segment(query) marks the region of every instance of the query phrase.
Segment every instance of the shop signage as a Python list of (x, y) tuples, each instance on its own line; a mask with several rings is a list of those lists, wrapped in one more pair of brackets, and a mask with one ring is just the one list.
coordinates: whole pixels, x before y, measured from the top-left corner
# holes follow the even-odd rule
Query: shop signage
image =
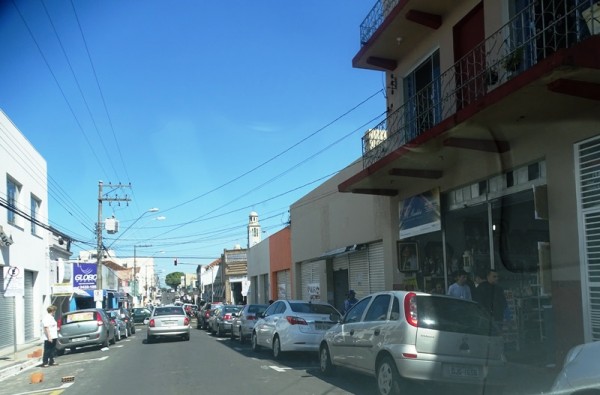
[(55, 296), (63, 295), (66, 296), (70, 296), (73, 292), (73, 288), (70, 283), (57, 283), (52, 286), (52, 295)]
[(440, 193), (439, 188), (431, 190), (404, 200), (399, 203), (399, 238), (402, 240), (414, 236), (441, 230), (441, 218)]
[(5, 297), (14, 296), (24, 296), (24, 276), (23, 269), (19, 267), (15, 266), (3, 266), (4, 284), (4, 289), (3, 289)]
[(82, 289), (96, 289), (97, 271), (97, 265), (92, 263), (73, 263), (73, 286)]

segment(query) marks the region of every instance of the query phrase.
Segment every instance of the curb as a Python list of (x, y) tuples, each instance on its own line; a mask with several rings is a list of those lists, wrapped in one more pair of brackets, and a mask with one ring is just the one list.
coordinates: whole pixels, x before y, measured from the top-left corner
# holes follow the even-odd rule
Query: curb
[(0, 370), (0, 382), (8, 378), (16, 375), (36, 365), (42, 364), (41, 363), (42, 358), (31, 358), (26, 361), (17, 363), (16, 364)]

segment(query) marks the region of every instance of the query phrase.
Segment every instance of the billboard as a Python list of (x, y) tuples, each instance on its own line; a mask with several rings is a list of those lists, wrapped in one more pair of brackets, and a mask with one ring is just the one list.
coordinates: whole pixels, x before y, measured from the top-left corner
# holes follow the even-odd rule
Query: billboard
[(93, 263), (73, 263), (73, 287), (81, 289), (96, 289), (97, 273), (97, 264)]
[(399, 236), (400, 240), (422, 234), (441, 230), (440, 190), (437, 188), (409, 198), (399, 202)]

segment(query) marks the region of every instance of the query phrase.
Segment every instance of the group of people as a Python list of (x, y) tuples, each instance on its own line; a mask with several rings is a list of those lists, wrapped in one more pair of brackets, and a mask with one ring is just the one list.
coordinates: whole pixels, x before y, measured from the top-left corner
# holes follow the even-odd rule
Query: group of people
[(501, 323), (504, 319), (507, 306), (507, 302), (502, 288), (498, 284), (499, 277), (497, 271), (493, 269), (488, 269), (485, 274), (476, 272), (473, 283), (468, 283), (468, 273), (463, 270), (459, 270), (455, 275), (455, 281), (448, 289), (447, 295), (458, 298), (476, 301), (486, 309), (491, 314), (495, 321)]

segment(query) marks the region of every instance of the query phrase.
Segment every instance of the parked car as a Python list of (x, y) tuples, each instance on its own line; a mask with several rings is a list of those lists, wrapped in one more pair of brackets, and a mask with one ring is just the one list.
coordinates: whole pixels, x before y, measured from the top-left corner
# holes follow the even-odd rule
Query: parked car
[(133, 321), (135, 324), (140, 323), (144, 323), (145, 319), (150, 317), (152, 311), (146, 308), (133, 308), (132, 311), (132, 315)]
[(333, 306), (325, 303), (319, 303), (296, 300), (278, 300), (269, 306), (257, 322), (252, 332), (252, 349), (257, 352), (260, 347), (266, 347), (271, 349), (275, 359), (279, 359), (282, 352), (291, 351), (318, 351), (320, 342), (325, 331), (334, 325), (341, 315)]
[(486, 393), (500, 390), (505, 371), (505, 361), (503, 353), (503, 339), (490, 314), (475, 302), (441, 295), (434, 295), (404, 291), (391, 291), (372, 294), (360, 300), (349, 310), (341, 321), (326, 332), (319, 348), (320, 371), (328, 375), (338, 366), (375, 376), (379, 394), (398, 394), (413, 381), (427, 382), (450, 386), (457, 384), (464, 388), (486, 385)]
[(210, 317), (212, 308), (223, 304), (220, 302), (206, 302), (202, 307), (197, 314), (197, 329), (208, 329), (208, 320)]
[(190, 319), (186, 314), (182, 306), (160, 306), (154, 308), (147, 327), (147, 343), (151, 343), (158, 337), (172, 337), (174, 336), (181, 337), (186, 341), (190, 339), (190, 332), (191, 328), (190, 323)]
[(123, 338), (127, 338), (129, 335), (129, 329), (127, 323), (122, 319), (119, 310), (107, 310), (106, 312), (110, 320), (112, 325), (114, 325), (115, 329), (116, 340), (119, 341)]
[(242, 344), (250, 336), (258, 319), (260, 314), (264, 313), (269, 306), (265, 304), (246, 304), (241, 310), (234, 314), (234, 318), (232, 323), (231, 336), (232, 340), (237, 337)]
[(233, 305), (219, 305), (214, 311), (214, 313), (210, 320), (210, 330), (211, 334), (216, 334), (216, 336), (221, 337), (226, 334), (231, 332), (232, 325), (234, 318), (233, 314), (237, 313), (241, 310), (241, 306)]
[(578, 345), (570, 349), (566, 356), (562, 369), (557, 376), (551, 389), (551, 394), (556, 395), (589, 394), (600, 394), (600, 371), (597, 366), (600, 366), (600, 340), (594, 342)]
[(136, 328), (133, 319), (129, 310), (125, 308), (119, 308), (118, 310), (120, 314), (121, 318), (127, 325), (128, 331), (129, 329), (129, 334), (135, 334)]
[(94, 345), (98, 345), (104, 347), (115, 343), (115, 329), (106, 313), (103, 309), (93, 308), (72, 311), (62, 314), (57, 321), (58, 332), (58, 336), (56, 348), (59, 355), (64, 353), (68, 349), (73, 350), (80, 347)]

